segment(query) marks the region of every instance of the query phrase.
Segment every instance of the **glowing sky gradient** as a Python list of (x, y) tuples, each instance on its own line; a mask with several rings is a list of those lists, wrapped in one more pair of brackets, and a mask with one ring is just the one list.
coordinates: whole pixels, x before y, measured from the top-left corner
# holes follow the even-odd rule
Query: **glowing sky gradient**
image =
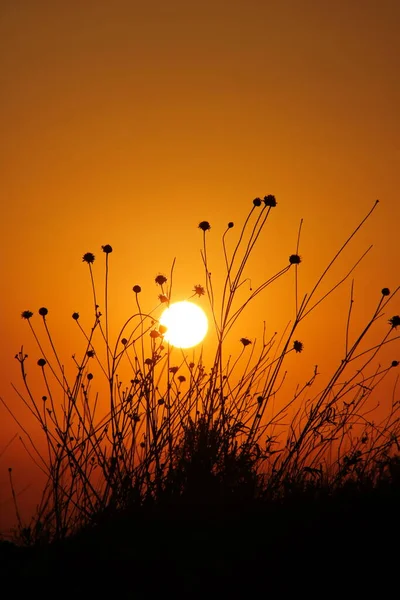
[[(168, 273), (176, 256), (174, 283), (177, 296), (189, 297), (195, 284), (204, 283), (200, 252), (202, 238), (197, 226), (202, 219), (210, 220), (210, 254), (214, 254), (213, 275), (217, 281), (223, 265), (220, 241), (228, 221), (242, 223), (254, 197), (275, 193), (278, 203), (249, 270), (253, 286), (283, 266), (295, 248), (299, 221), (304, 218), (300, 253), (303, 257), (301, 291), (307, 291), (345, 238), (379, 197), (380, 205), (344, 259), (344, 271), (371, 243), (375, 247), (355, 274), (356, 314), (370, 314), (382, 287), (395, 288), (399, 282), (398, 247), (400, 168), (400, 3), (396, 0), (321, 0), (161, 1), (76, 1), (6, 0), (0, 5), (1, 119), (2, 143), (0, 147), (2, 215), (0, 221), (2, 293), (0, 329), (0, 396), (16, 404), (11, 382), (20, 383), (15, 355), (22, 343), (35, 360), (37, 353), (20, 311), (47, 305), (57, 341), (70, 357), (71, 312), (90, 307), (90, 281), (81, 255), (90, 250), (100, 258), (102, 244), (112, 244), (112, 309), (122, 318), (132, 309), (132, 285), (143, 286), (143, 306), (157, 304), (156, 273)], [(348, 286), (311, 319), (298, 369), (338, 356), (343, 349), (343, 333), (350, 290)], [(232, 343), (242, 336), (258, 336), (264, 319), (273, 330), (282, 328), (293, 315), (293, 277), (273, 297), (258, 301)], [(0, 405), (0, 499), (8, 494), (7, 469), (10, 463), (21, 469), (21, 481), (29, 470), (17, 440), (1, 453), (18, 429)], [(400, 314), (397, 298), (390, 313)], [(400, 346), (389, 355), (400, 360)], [(0, 505), (5, 514), (9, 504)]]

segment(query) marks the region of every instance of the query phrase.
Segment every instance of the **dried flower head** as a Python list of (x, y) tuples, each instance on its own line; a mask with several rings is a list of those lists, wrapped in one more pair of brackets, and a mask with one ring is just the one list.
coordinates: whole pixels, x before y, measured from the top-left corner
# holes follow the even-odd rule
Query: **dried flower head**
[(399, 361), (395, 360), (393, 360), (391, 364), (392, 367), (397, 367), (399, 365)]
[(396, 327), (400, 325), (400, 316), (398, 315), (396, 315), (392, 317), (388, 321), (392, 328), (398, 328)]
[(258, 207), (261, 206), (262, 202), (260, 198), (258, 197), (256, 197), (253, 201), (254, 206)]
[(21, 313), (21, 317), (28, 320), (33, 316), (33, 312), (28, 310), (26, 310)]
[(180, 367), (174, 366), (169, 368), (169, 372), (173, 374), (176, 374), (179, 368)]
[(160, 333), (156, 330), (151, 330), (149, 336), (150, 334), (150, 337), (154, 339), (160, 337)]
[(112, 252), (112, 248), (111, 245), (107, 244), (102, 246), (102, 249), (104, 253), (108, 254)]
[(163, 398), (160, 398), (158, 401), (158, 405), (160, 405), (160, 406), (164, 404), (165, 402)]
[(46, 360), (42, 358), (40, 358), (37, 362), (38, 365), (43, 368), (46, 364)]
[(121, 340), (121, 344), (125, 346), (128, 342), (129, 341), (125, 338), (122, 338)]
[(86, 354), (88, 358), (93, 358), (95, 356), (95, 352), (92, 348), (92, 350), (88, 350)]
[(276, 207), (277, 203), (274, 195), (266, 195), (263, 200), (265, 205), (265, 206), (272, 207)]
[(229, 229), (234, 227), (234, 223), (232, 222), (228, 222), (228, 227)]
[(79, 318), (79, 314), (78, 312), (74, 312), (72, 315), (72, 317), (74, 320), (78, 320)]
[(93, 253), (89, 252), (88, 252), (84, 254), (82, 259), (84, 263), (85, 262), (89, 264), (91, 264), (93, 263), (95, 259), (95, 255)]
[(135, 294), (137, 294), (141, 292), (141, 287), (138, 285), (134, 285), (136, 286), (132, 286), (134, 287), (132, 288)]
[(301, 260), (301, 258), (300, 256), (296, 254), (293, 254), (289, 256), (289, 263), (292, 264), (300, 264)]
[(211, 229), (210, 223), (207, 221), (201, 221), (198, 226), (203, 232), (205, 232)]
[(160, 294), (158, 297), (159, 301), (162, 303), (168, 303), (169, 299), (168, 298), (165, 294)]
[(87, 378), (89, 381), (93, 379), (93, 375), (92, 373), (88, 373), (87, 376)]
[(390, 295), (390, 291), (389, 288), (386, 287), (382, 289), (381, 292), (383, 296), (387, 296)]
[(240, 339), (240, 341), (243, 345), (245, 347), (251, 344), (252, 342), (247, 338), (244, 337)]
[(152, 366), (153, 364), (153, 360), (150, 358), (146, 358), (145, 361), (144, 361), (147, 366)]
[(40, 315), (44, 317), (48, 314), (48, 309), (44, 307), (41, 307), (38, 312), (39, 312)]
[(204, 295), (205, 295), (205, 291), (204, 287), (198, 284), (199, 285), (195, 285), (193, 291), (200, 297)]
[(156, 284), (161, 285), (165, 284), (167, 281), (167, 277), (165, 275), (161, 274), (160, 274), (156, 276), (155, 280)]
[(294, 349), (296, 353), (298, 353), (302, 352), (304, 346), (303, 343), (297, 340), (295, 340), (293, 344), (293, 349)]
[(262, 396), (258, 396), (257, 399), (257, 401), (259, 405), (262, 404), (263, 400), (263, 397)]
[(181, 383), (186, 381), (186, 377), (183, 375), (179, 375), (178, 377), (178, 381)]

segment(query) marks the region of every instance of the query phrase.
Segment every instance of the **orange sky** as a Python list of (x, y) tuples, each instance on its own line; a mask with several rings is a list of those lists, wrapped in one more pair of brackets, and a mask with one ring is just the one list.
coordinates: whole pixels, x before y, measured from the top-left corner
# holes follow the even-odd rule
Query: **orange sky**
[[(356, 274), (356, 313), (370, 314), (384, 285), (393, 289), (399, 284), (398, 267), (400, 96), (400, 4), (395, 0), (324, 1), (298, 0), (271, 1), (251, 0), (185, 2), (87, 1), (54, 2), (5, 0), (0, 6), (1, 104), (0, 116), (2, 139), (0, 150), (2, 201), (1, 235), (2, 313), (0, 324), (0, 395), (15, 406), (17, 401), (10, 383), (20, 384), (15, 356), (22, 343), (35, 360), (37, 353), (20, 311), (48, 306), (60, 346), (70, 357), (71, 312), (90, 307), (90, 280), (81, 255), (90, 250), (102, 259), (100, 245), (112, 244), (112, 282), (114, 314), (123, 321), (133, 306), (132, 284), (141, 284), (145, 300), (153, 307), (159, 292), (153, 281), (158, 272), (168, 272), (176, 256), (175, 284), (177, 294), (189, 296), (194, 284), (203, 282), (198, 222), (207, 218), (212, 224), (209, 239), (215, 258), (213, 274), (217, 280), (221, 267), (220, 239), (228, 221), (242, 223), (254, 197), (275, 194), (278, 202), (248, 273), (255, 285), (286, 264), (288, 255), (294, 252), (299, 221), (303, 217), (301, 291), (307, 291), (340, 244), (379, 197), (381, 203), (345, 257), (342, 272), (372, 243), (374, 248)], [(333, 351), (341, 353), (349, 285), (313, 317), (304, 336), (304, 366), (331, 360)], [(292, 287), (284, 285), (269, 305), (264, 297), (246, 317), (236, 337), (259, 335), (265, 319), (273, 332), (293, 317)], [(1, 498), (9, 498), (7, 466), (23, 464), (18, 441), (3, 449), (18, 430), (0, 405), (0, 513), (7, 510)], [(387, 317), (400, 313), (400, 304), (396, 297)], [(400, 359), (398, 342), (389, 357)]]

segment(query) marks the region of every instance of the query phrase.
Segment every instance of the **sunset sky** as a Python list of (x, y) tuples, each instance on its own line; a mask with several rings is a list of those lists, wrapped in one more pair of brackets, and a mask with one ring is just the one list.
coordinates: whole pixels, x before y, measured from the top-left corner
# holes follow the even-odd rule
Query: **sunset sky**
[[(217, 283), (223, 267), (221, 237), (229, 220), (235, 222), (234, 241), (255, 197), (273, 193), (278, 201), (246, 273), (255, 287), (285, 265), (295, 249), (300, 219), (304, 219), (299, 253), (302, 257), (299, 283), (301, 295), (309, 290), (340, 245), (377, 200), (381, 201), (330, 280), (333, 284), (371, 243), (374, 247), (355, 273), (355, 326), (374, 310), (384, 286), (394, 290), (399, 283), (400, 161), (400, 3), (396, 0), (232, 0), (151, 2), (90, 0), (4, 0), (0, 5), (1, 143), (0, 149), (2, 213), (0, 222), (2, 294), (0, 329), (0, 395), (22, 415), (12, 384), (21, 385), (15, 355), (22, 346), (35, 362), (40, 357), (21, 311), (46, 306), (58, 346), (71, 358), (72, 311), (90, 314), (91, 294), (89, 272), (81, 257), (89, 251), (96, 255), (95, 269), (100, 281), (104, 265), (103, 244), (112, 244), (110, 286), (115, 328), (134, 310), (133, 284), (143, 288), (143, 308), (155, 307), (159, 290), (153, 280), (158, 273), (168, 274), (175, 257), (174, 285), (177, 300), (191, 295), (194, 284), (204, 284), (199, 221), (208, 220), (212, 277)], [(340, 359), (351, 280), (310, 319), (308, 330), (304, 329), (304, 353), (298, 357), (304, 367)], [(263, 296), (247, 314), (230, 342), (233, 353), (240, 336), (253, 338), (262, 333), (263, 320), (272, 331), (281, 330), (293, 314), (293, 272), (272, 297)], [(20, 468), (19, 490), (25, 486), (27, 462), (17, 440), (4, 449), (19, 429), (0, 404), (0, 514), (9, 511), (8, 467)], [(400, 293), (382, 320), (381, 336), (389, 317), (400, 313)], [(395, 342), (386, 356), (400, 360), (400, 343)]]

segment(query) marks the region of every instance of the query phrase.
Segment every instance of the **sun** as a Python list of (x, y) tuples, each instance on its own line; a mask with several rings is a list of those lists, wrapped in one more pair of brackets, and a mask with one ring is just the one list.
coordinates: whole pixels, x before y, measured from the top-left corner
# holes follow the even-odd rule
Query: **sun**
[(199, 344), (204, 338), (208, 330), (208, 320), (203, 310), (194, 303), (186, 301), (182, 301), (171, 304), (162, 314), (159, 323), (167, 328), (164, 338), (169, 344), (179, 348), (188, 348)]

